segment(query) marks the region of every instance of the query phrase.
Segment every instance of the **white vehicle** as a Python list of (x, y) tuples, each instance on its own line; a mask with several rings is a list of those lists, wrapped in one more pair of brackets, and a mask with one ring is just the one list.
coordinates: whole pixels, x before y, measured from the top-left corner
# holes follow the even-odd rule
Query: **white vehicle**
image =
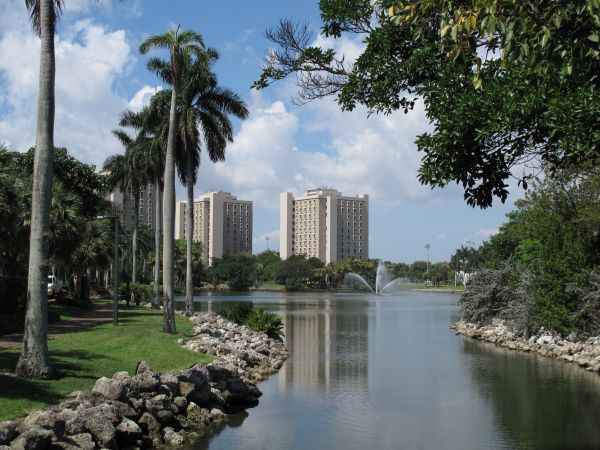
[(61, 281), (57, 279), (55, 275), (49, 275), (48, 278), (48, 287), (47, 291), (48, 295), (49, 298), (54, 297), (59, 298), (62, 292), (62, 285)]

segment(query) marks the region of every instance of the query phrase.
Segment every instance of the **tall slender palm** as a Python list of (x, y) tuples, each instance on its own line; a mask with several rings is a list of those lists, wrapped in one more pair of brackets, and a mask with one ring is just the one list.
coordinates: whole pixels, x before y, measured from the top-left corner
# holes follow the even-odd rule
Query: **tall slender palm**
[(181, 118), (179, 125), (179, 131), (182, 150), (182, 156), (179, 166), (179, 175), (187, 190), (186, 230), (187, 248), (186, 293), (186, 314), (193, 315), (192, 274), (192, 238), (194, 222), (194, 189), (200, 164), (200, 155), (203, 143), (211, 162), (224, 161), (227, 142), (233, 142), (233, 129), (228, 113), (244, 120), (248, 115), (247, 106), (235, 92), (218, 86), (216, 75), (210, 71), (210, 64), (218, 58), (216, 50), (208, 49), (206, 52), (207, 58), (195, 61), (185, 65), (184, 80), (180, 96)]
[(154, 293), (152, 306), (158, 308), (162, 301), (160, 297), (160, 262), (162, 227), (162, 199), (165, 151), (168, 132), (170, 93), (161, 91), (153, 96), (149, 106), (144, 107), (140, 112), (125, 111), (121, 117), (120, 126), (134, 128), (139, 132), (145, 134), (148, 140), (145, 149), (145, 163), (149, 172), (149, 180), (155, 187), (155, 255), (154, 278)]
[(137, 280), (137, 251), (139, 224), (139, 210), (141, 190), (145, 188), (149, 182), (150, 174), (144, 158), (144, 150), (147, 140), (143, 134), (138, 134), (135, 140), (122, 130), (114, 130), (113, 133), (122, 143), (126, 150), (125, 155), (114, 155), (108, 158), (104, 164), (104, 169), (110, 172), (109, 178), (109, 182), (112, 188), (118, 188), (126, 195), (131, 195), (134, 201), (134, 218), (132, 238), (132, 273), (131, 279), (134, 284)]
[(50, 204), (52, 194), (55, 100), (55, 60), (54, 41), (55, 27), (62, 8), (62, 0), (24, 0), (29, 11), (33, 28), (41, 39), (40, 58), (40, 67), (36, 143), (34, 161), (30, 242), (28, 273), (28, 288), (25, 326), (22, 350), (16, 368), (16, 374), (23, 377), (48, 378), (53, 374), (48, 352), (47, 339), (47, 277), (48, 239)]
[(167, 49), (170, 53), (172, 94), (171, 98), (169, 120), (169, 128), (165, 159), (163, 206), (164, 243), (163, 248), (163, 309), (164, 313), (163, 330), (170, 333), (176, 333), (176, 329), (174, 309), (174, 273), (173, 269), (175, 201), (175, 152), (177, 121), (177, 98), (181, 82), (183, 61), (190, 54), (201, 56), (204, 50), (203, 40), (199, 33), (189, 30), (179, 32), (179, 27), (176, 31), (170, 30), (161, 35), (151, 36), (142, 43), (139, 49), (141, 54), (145, 54), (153, 49)]

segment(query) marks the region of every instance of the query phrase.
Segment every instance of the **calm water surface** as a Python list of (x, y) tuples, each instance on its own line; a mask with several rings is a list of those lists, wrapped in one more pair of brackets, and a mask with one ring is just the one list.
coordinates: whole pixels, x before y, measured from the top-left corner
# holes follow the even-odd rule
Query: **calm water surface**
[(192, 448), (225, 449), (512, 449), (561, 449), (600, 448), (600, 377), (573, 366), (534, 355), (505, 350), (454, 335), (447, 327), (458, 318), (457, 295), (407, 292), (392, 296), (378, 296), (367, 294), (298, 294), (261, 292), (245, 295), (196, 297), (198, 311), (216, 311), (223, 303), (249, 301), (277, 313), (283, 319), (286, 344), (290, 351), (290, 357), (280, 372), (259, 385), (263, 393), (259, 406), (233, 418), (229, 425), (218, 427)]

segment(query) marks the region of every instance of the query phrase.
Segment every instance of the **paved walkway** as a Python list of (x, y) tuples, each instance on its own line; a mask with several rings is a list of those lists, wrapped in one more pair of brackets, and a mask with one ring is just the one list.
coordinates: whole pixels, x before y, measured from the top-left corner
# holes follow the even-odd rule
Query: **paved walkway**
[[(57, 336), (62, 334), (79, 330), (101, 323), (110, 322), (112, 319), (112, 304), (106, 303), (93, 303), (92, 309), (85, 311), (83, 309), (81, 314), (68, 320), (62, 320), (48, 324), (48, 338), (52, 339)], [(21, 346), (23, 339), (23, 333), (15, 333), (7, 335), (0, 335), (0, 349), (7, 349)]]

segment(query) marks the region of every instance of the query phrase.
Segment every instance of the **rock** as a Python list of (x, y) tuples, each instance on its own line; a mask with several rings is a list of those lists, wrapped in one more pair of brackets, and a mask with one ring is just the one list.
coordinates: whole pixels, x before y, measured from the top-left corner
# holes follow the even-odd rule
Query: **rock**
[(159, 378), (160, 382), (162, 385), (166, 385), (172, 392), (176, 392), (177, 391), (179, 379), (175, 373), (170, 372), (170, 373), (161, 374)]
[(167, 425), (172, 424), (175, 416), (174, 415), (170, 410), (161, 410), (157, 412), (156, 417), (159, 422), (163, 425)]
[(192, 402), (190, 402), (187, 408), (187, 417), (188, 421), (192, 426), (199, 427), (208, 424), (209, 420), (209, 412), (205, 409)]
[(173, 428), (167, 427), (166, 427), (164, 431), (164, 439), (166, 444), (172, 446), (176, 447), (182, 445), (184, 441), (184, 438), (173, 430)]
[(104, 416), (105, 415), (99, 410), (90, 414), (85, 414), (83, 420), (84, 426), (91, 434), (95, 442), (102, 448), (114, 449), (117, 448), (116, 443), (116, 429), (112, 422)]
[(128, 390), (126, 386), (118, 381), (104, 377), (100, 377), (96, 382), (91, 391), (102, 393), (107, 399), (114, 400), (123, 400), (127, 398)]
[(210, 415), (213, 419), (218, 420), (220, 420), (224, 418), (225, 417), (225, 413), (221, 410), (217, 408), (214, 408), (210, 410)]
[(151, 369), (147, 362), (141, 361), (138, 365), (136, 369), (136, 374), (132, 380), (132, 388), (140, 392), (152, 392), (156, 390), (160, 384), (160, 380), (156, 372)]
[(186, 381), (179, 381), (177, 390), (180, 396), (186, 397), (191, 394), (195, 390), (195, 386), (193, 383)]
[(58, 415), (61, 419), (65, 421), (65, 433), (69, 435), (74, 435), (79, 434), (87, 432), (83, 423), (83, 417), (80, 411), (71, 409), (63, 409)]
[(91, 434), (86, 433), (69, 436), (64, 436), (59, 440), (53, 442), (51, 446), (51, 450), (93, 450), (97, 447), (93, 441)]
[(53, 431), (54, 434), (59, 437), (63, 435), (65, 431), (65, 420), (58, 415), (50, 411), (34, 411), (25, 418), (22, 425), (22, 428), (27, 429), (37, 426), (38, 427)]
[(4, 421), (0, 423), (0, 445), (6, 445), (14, 439), (17, 435), (16, 422), (12, 421)]
[(17, 450), (43, 450), (49, 448), (51, 444), (54, 435), (52, 431), (37, 426), (33, 426), (26, 431), (22, 433), (15, 439), (11, 443), (10, 448)]
[(178, 412), (182, 412), (186, 411), (188, 405), (188, 401), (186, 397), (180, 396), (174, 398), (173, 403), (177, 408)]
[(112, 376), (112, 380), (113, 380), (129, 388), (132, 384), (132, 378), (127, 371), (120, 371), (122, 372), (117, 372)]
[(124, 417), (121, 422), (116, 428), (116, 437), (119, 448), (123, 447), (130, 444), (135, 444), (142, 436), (142, 430), (138, 424), (131, 420)]
[(146, 361), (140, 361), (137, 366), (136, 369), (136, 375), (147, 373), (148, 373), (154, 376), (156, 375), (156, 373), (149, 365)]
[(145, 409), (156, 417), (159, 412), (165, 410), (170, 410), (171, 404), (169, 397), (163, 394), (160, 394), (146, 400), (144, 406)]
[(162, 442), (161, 431), (161, 426), (153, 415), (147, 412), (145, 412), (141, 417), (138, 423), (143, 432), (149, 436), (153, 440), (157, 438)]

